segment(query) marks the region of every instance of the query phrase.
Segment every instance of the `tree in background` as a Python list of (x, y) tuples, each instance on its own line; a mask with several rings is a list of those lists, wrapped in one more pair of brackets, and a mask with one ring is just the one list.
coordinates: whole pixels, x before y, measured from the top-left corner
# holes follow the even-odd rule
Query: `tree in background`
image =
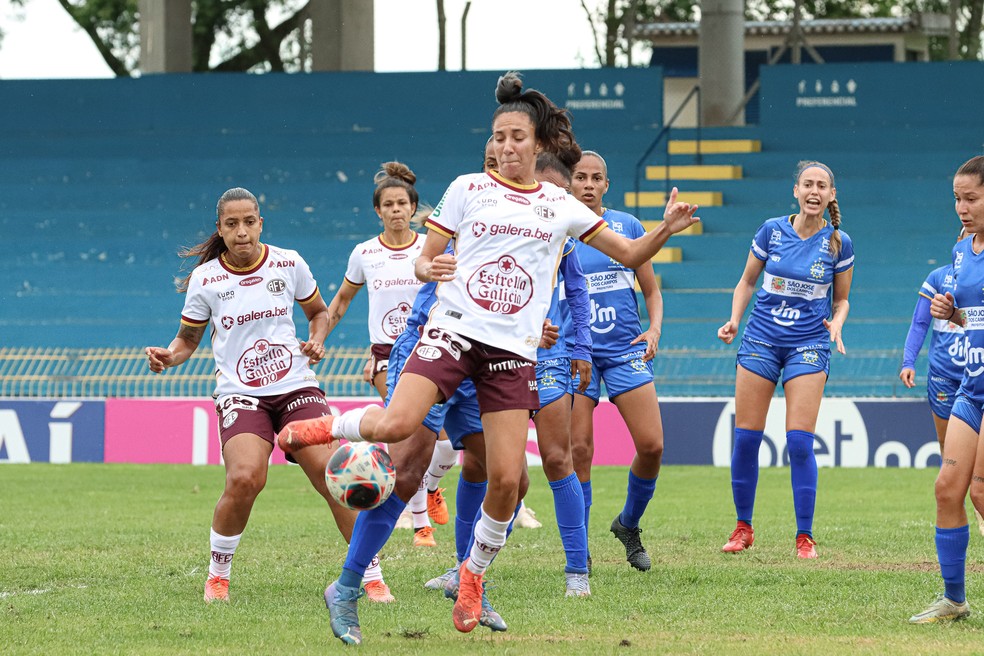
[[(699, 4), (681, 0), (579, 0), (594, 33), (594, 49), (598, 64), (603, 66), (632, 65), (647, 65), (648, 44), (631, 40), (633, 25), (657, 22), (691, 22), (700, 20)], [(802, 19), (815, 19), (897, 17), (932, 12), (946, 14), (951, 13), (951, 3), (947, 0), (807, 0), (801, 4)], [(948, 37), (930, 37), (930, 56), (932, 60), (960, 59), (976, 60), (981, 58), (981, 37), (984, 15), (984, 0), (954, 0), (956, 47), (951, 53)], [(791, 21), (794, 6), (794, 0), (745, 0), (745, 16), (747, 20), (764, 21)]]
[[(192, 54), (193, 70), (197, 72), (222, 71), (279, 71), (294, 72), (310, 70), (309, 36), (306, 32), (307, 8), (311, 0), (192, 0)], [(140, 71), (139, 0), (58, 0), (59, 4), (88, 35), (114, 74), (121, 77), (131, 76)], [(11, 0), (12, 4), (29, 8), (31, 0)]]

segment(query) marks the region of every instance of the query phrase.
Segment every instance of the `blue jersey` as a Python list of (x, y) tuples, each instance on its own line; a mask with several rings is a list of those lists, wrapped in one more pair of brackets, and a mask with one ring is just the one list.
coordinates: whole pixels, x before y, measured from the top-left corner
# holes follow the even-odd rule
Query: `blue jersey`
[(423, 285), (418, 291), (416, 296), (409, 316), (407, 320), (406, 330), (413, 330), (419, 332), (419, 328), (425, 324), (431, 309), (436, 299), (436, 290), (438, 282), (430, 282)]
[(554, 325), (559, 327), (558, 343), (549, 349), (538, 348), (537, 361), (568, 357), (587, 361), (591, 360), (592, 346), (589, 325), (589, 300), (586, 283), (575, 249), (576, 242), (568, 237), (558, 271), (558, 279), (546, 318)]
[(757, 231), (752, 241), (751, 252), (758, 259), (765, 262), (762, 285), (758, 292), (744, 333), (746, 337), (781, 347), (821, 344), (829, 348), (830, 333), (822, 323), (831, 313), (833, 279), (835, 275), (850, 270), (854, 263), (853, 243), (846, 233), (839, 231), (841, 246), (836, 256), (831, 253), (830, 244), (833, 228), (828, 224), (811, 237), (803, 240), (793, 228), (791, 216), (768, 219)]
[[(419, 334), (419, 328), (426, 324), (430, 311), (435, 301), (436, 297), (437, 282), (427, 282), (418, 291), (409, 315), (407, 321), (406, 330), (414, 329)], [(454, 254), (454, 241), (452, 240), (445, 249), (444, 254)]]
[[(637, 278), (633, 269), (625, 266), (592, 247), (579, 241), (575, 249), (587, 282), (590, 299), (590, 323), (593, 357), (614, 357), (623, 355), (632, 349), (631, 342), (642, 333), (642, 329), (635, 290)], [(634, 240), (646, 233), (640, 221), (627, 213), (605, 208), (602, 218), (615, 233)]]
[(984, 322), (984, 253), (973, 253), (973, 237), (963, 239), (955, 245), (953, 252), (953, 266), (956, 288), (954, 293), (955, 303), (963, 317), (965, 342), (965, 366), (960, 391), (966, 394), (975, 402), (984, 403)]
[(928, 353), (929, 359), (929, 375), (958, 380), (962, 379), (965, 363), (963, 329), (950, 321), (932, 318), (929, 311), (931, 301), (936, 294), (954, 293), (956, 287), (952, 265), (947, 265), (933, 270), (921, 286), (919, 296), (905, 344), (902, 368), (913, 369), (927, 332), (932, 328)]

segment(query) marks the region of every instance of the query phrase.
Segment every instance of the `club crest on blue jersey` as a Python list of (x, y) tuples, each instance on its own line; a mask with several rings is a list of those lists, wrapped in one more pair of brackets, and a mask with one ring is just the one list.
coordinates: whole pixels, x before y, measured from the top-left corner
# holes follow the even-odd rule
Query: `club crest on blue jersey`
[(810, 268), (810, 273), (811, 277), (817, 280), (822, 280), (824, 276), (824, 267), (822, 261), (818, 259), (818, 260), (813, 263)]

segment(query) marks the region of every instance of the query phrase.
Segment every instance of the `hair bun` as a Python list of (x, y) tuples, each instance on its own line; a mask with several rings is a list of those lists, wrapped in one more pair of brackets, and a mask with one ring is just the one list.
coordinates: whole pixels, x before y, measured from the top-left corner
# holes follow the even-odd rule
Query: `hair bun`
[(496, 100), (501, 104), (506, 104), (516, 100), (521, 96), (523, 85), (518, 72), (510, 71), (499, 77), (495, 92)]
[(373, 180), (375, 184), (379, 184), (389, 177), (396, 178), (404, 181), (413, 186), (416, 181), (416, 176), (408, 166), (398, 161), (390, 161), (382, 164), (380, 171), (376, 173)]

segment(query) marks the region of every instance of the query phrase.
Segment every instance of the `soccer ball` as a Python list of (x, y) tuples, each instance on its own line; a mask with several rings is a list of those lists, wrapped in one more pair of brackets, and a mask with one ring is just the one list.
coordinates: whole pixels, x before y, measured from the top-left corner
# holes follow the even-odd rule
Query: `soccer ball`
[(388, 453), (381, 447), (373, 443), (356, 442), (341, 445), (330, 459), (326, 467), (325, 476), (327, 487), (332, 496), (342, 505), (355, 510), (369, 510), (377, 507), (386, 501), (394, 489), (396, 481), (396, 470)]

